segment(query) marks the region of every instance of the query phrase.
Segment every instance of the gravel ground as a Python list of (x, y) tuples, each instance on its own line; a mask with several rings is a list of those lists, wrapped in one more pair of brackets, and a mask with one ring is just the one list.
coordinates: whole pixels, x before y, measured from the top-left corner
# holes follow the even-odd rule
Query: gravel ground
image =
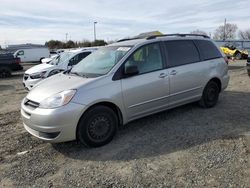
[(211, 109), (203, 109), (194, 104), (187, 105), (150, 116), (130, 123), (120, 130), (115, 139), (109, 144), (101, 148), (89, 149), (74, 142), (55, 144), (46, 143), (37, 139), (30, 135), (24, 130), (20, 116), (20, 101), (27, 94), (22, 85), (22, 72), (16, 73), (13, 77), (0, 80), (0, 183), (0, 187), (250, 187), (250, 102), (250, 80), (244, 67), (245, 62), (235, 62), (230, 64), (230, 74), (231, 78), (229, 86), (226, 91), (221, 94), (219, 104)]

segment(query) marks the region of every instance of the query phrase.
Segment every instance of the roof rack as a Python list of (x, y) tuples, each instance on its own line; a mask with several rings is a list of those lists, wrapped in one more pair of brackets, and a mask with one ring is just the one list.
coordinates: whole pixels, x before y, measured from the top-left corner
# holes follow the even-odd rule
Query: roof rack
[(209, 36), (201, 34), (181, 34), (178, 33), (174, 34), (169, 34), (155, 35), (144, 37), (139, 37), (127, 38), (118, 40), (117, 42), (121, 42), (130, 40), (141, 39), (148, 39), (146, 40), (154, 39), (158, 37), (172, 37), (177, 36), (181, 37), (194, 36), (206, 38), (210, 38)]
[(132, 38), (126, 38), (118, 40), (117, 42), (121, 42), (130, 40), (141, 39), (146, 38), (144, 37), (134, 37)]
[(180, 34), (176, 33), (178, 34), (169, 34), (157, 35), (153, 35), (146, 38), (147, 40), (154, 39), (158, 37), (162, 37), (175, 36), (183, 37), (192, 36), (196, 36), (206, 38), (211, 38), (209, 36), (200, 34)]

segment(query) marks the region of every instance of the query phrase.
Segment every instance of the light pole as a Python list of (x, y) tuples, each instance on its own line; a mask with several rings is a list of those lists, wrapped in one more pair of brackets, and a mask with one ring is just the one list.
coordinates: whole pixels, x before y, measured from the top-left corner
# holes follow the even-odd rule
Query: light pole
[(66, 43), (68, 38), (68, 33), (64, 34), (66, 35)]
[(95, 25), (97, 24), (96, 20), (94, 23), (94, 41), (96, 41), (96, 29)]
[(223, 30), (224, 34), (223, 39), (225, 42), (226, 38), (226, 19), (225, 17), (224, 24), (224, 32)]

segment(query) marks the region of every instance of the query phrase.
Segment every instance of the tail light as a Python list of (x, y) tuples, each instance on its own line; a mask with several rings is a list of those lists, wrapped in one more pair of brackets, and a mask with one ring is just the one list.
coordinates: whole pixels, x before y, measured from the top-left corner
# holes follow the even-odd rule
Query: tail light
[(224, 59), (227, 64), (229, 63), (229, 60), (225, 55)]

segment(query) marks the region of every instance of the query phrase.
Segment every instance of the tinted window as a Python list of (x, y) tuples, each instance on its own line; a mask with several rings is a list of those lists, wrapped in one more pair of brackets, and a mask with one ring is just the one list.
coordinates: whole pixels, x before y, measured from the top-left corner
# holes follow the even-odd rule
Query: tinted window
[(183, 65), (200, 61), (199, 54), (197, 49), (193, 42), (194, 41), (185, 41), (179, 40), (181, 41), (166, 41), (165, 43), (167, 51), (168, 61), (168, 63), (170, 67)]
[(199, 40), (195, 41), (195, 42), (199, 48), (201, 52), (203, 59), (204, 60), (214, 59), (215, 58), (222, 57), (221, 53), (219, 51), (215, 45), (210, 41), (202, 40)]
[(86, 57), (90, 54), (92, 53), (90, 52), (83, 52), (85, 53), (81, 53), (79, 59), (80, 60), (81, 60)]
[(138, 68), (140, 74), (162, 69), (163, 67), (162, 59), (161, 54), (160, 47), (158, 43), (154, 43), (154, 44), (145, 45), (134, 52), (129, 58), (125, 64), (125, 66), (136, 65)]

